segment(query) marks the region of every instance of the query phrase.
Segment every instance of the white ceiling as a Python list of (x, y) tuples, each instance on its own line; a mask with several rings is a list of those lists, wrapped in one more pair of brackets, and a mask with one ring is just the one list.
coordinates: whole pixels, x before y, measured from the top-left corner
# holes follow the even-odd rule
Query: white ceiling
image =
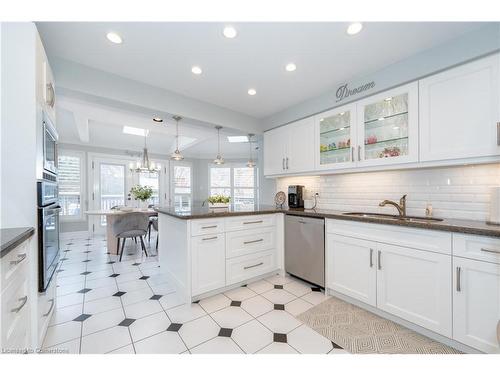
[[(162, 88), (259, 118), (265, 117), (331, 89), (333, 85), (351, 78), (367, 74), (484, 25), (479, 23), (390, 23), (384, 22), (364, 24), (364, 28), (360, 34), (351, 37), (345, 33), (347, 23), (234, 23), (239, 35), (234, 39), (227, 39), (222, 36), (223, 23), (153, 23), (41, 22), (37, 25), (50, 58), (55, 56)], [(121, 45), (113, 45), (104, 37), (110, 30), (120, 34), (124, 41)], [(284, 71), (284, 65), (292, 61), (297, 64), (297, 71), (290, 73)], [(197, 77), (190, 72), (193, 65), (202, 66), (203, 74)], [(257, 89), (257, 95), (251, 97), (246, 93), (249, 87)]]

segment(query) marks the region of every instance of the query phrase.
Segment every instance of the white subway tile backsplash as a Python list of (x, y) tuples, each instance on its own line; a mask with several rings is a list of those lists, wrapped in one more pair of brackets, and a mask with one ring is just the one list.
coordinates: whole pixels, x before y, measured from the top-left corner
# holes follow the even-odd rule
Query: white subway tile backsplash
[(306, 198), (311, 198), (317, 191), (320, 195), (318, 202), (318, 208), (346, 211), (361, 211), (393, 213), (395, 208), (389, 207), (380, 208), (377, 204), (384, 199), (398, 200), (403, 194), (407, 194), (408, 215), (425, 215), (426, 204), (432, 204), (435, 217), (487, 220), (489, 215), (490, 187), (500, 186), (500, 164), (482, 165), (434, 168), (396, 171), (387, 171), (337, 175), (310, 176), (298, 177), (284, 177), (277, 180), (277, 190), (287, 192), (287, 186), (297, 184), (306, 186)]

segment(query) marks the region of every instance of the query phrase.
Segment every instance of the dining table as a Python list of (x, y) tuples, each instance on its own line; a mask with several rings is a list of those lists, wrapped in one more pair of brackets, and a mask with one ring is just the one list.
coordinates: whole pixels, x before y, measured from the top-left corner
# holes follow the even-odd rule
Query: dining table
[(87, 215), (100, 216), (106, 216), (106, 231), (107, 249), (110, 254), (118, 254), (117, 247), (117, 238), (113, 235), (112, 228), (114, 222), (117, 217), (123, 215), (136, 212), (144, 213), (150, 217), (158, 216), (158, 213), (152, 208), (144, 209), (135, 208), (124, 211), (125, 210), (115, 209), (89, 210), (83, 213)]

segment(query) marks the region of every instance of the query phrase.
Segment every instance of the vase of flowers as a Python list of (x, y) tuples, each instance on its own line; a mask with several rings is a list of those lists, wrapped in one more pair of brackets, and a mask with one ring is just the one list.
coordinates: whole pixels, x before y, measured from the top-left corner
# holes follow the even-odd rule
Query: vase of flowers
[(229, 196), (219, 195), (212, 195), (207, 199), (209, 206), (209, 208), (215, 209), (216, 208), (228, 208), (229, 206), (230, 198)]
[(151, 198), (153, 194), (153, 190), (151, 186), (145, 186), (137, 185), (133, 187), (132, 187), (130, 191), (131, 194), (134, 199), (137, 203), (138, 208), (143, 209), (143, 210), (148, 208), (148, 202)]

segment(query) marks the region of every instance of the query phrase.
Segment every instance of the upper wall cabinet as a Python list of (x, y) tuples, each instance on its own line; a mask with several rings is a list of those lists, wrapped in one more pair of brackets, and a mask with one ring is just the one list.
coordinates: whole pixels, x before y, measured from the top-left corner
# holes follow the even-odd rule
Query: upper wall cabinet
[(500, 63), (500, 55), (496, 54), (429, 77), (419, 81), (420, 97), (420, 161), (431, 161), (500, 155), (499, 137), (500, 105), (499, 93), (500, 87), (499, 71)]
[(414, 162), (418, 161), (418, 84), (415, 82), (386, 91), (357, 102), (357, 148), (355, 152), (359, 166), (370, 166)]
[(282, 175), (290, 173), (297, 173), (311, 171), (314, 169), (314, 118), (310, 117), (264, 133), (264, 175)]
[(317, 170), (326, 169), (334, 169), (351, 168), (356, 165), (355, 153), (356, 137), (356, 104), (351, 104), (331, 110), (315, 117), (315, 166)]
[(53, 73), (50, 66), (42, 43), (39, 37), (37, 37), (36, 48), (36, 73), (37, 87), (36, 92), (37, 100), (41, 107), (46, 112), (53, 123), (56, 123), (55, 116), (56, 118), (55, 109), (55, 86)]

